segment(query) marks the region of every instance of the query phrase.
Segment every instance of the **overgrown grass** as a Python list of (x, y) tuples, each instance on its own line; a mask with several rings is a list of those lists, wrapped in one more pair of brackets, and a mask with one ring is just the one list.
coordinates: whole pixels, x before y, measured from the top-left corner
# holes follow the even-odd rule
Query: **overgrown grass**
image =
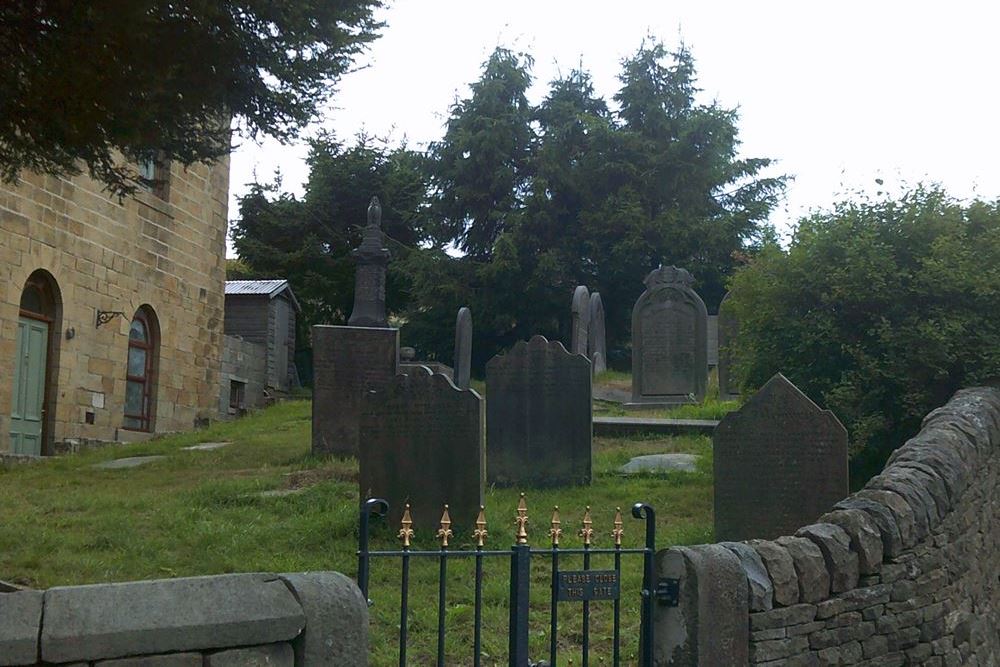
[[(248, 571), (295, 571), (329, 569), (356, 574), (358, 490), (356, 461), (320, 460), (310, 456), (310, 407), (308, 401), (285, 402), (239, 422), (218, 424), (202, 431), (0, 469), (0, 578), (39, 588), (64, 585)], [(707, 438), (595, 439), (593, 483), (588, 487), (528, 491), (531, 544), (545, 548), (552, 505), (561, 506), (565, 546), (580, 546), (576, 535), (585, 505), (591, 505), (598, 546), (609, 546), (615, 506), (622, 507), (626, 523), (625, 546), (641, 546), (642, 522), (629, 518), (628, 508), (637, 500), (657, 508), (657, 547), (711, 541), (711, 444)], [(373, 562), (370, 596), (372, 600), (372, 665), (395, 664), (399, 623), (399, 559)], [(435, 651), (437, 612), (437, 559), (415, 559), (411, 573), (410, 664), (430, 664)], [(473, 562), (468, 558), (449, 561), (447, 664), (468, 665), (472, 642)], [(505, 663), (509, 563), (505, 558), (488, 560), (484, 590), (484, 665)], [(615, 470), (633, 456), (679, 450), (702, 455), (697, 472), (621, 478)], [(488, 547), (505, 549), (511, 544), (518, 489), (487, 490)], [(532, 655), (539, 659), (547, 650), (549, 564), (537, 557), (532, 579)], [(624, 657), (637, 647), (640, 558), (625, 558), (622, 591)], [(565, 603), (560, 607), (561, 659), (579, 663), (580, 605)], [(592, 603), (592, 660), (603, 655), (610, 662), (611, 602)], [(103, 460), (149, 454), (164, 454), (166, 458), (135, 469), (101, 470), (91, 466)], [(372, 548), (395, 549), (397, 526), (374, 525)], [(212, 451), (183, 451), (183, 446), (212, 441), (230, 441), (230, 446)], [(465, 531), (454, 538), (455, 548), (470, 548), (472, 539)], [(419, 548), (438, 548), (431, 535), (417, 535)], [(580, 568), (579, 558), (565, 557), (562, 569)], [(611, 567), (610, 559), (594, 558), (593, 568)], [(287, 495), (262, 495), (262, 492), (293, 492)]]

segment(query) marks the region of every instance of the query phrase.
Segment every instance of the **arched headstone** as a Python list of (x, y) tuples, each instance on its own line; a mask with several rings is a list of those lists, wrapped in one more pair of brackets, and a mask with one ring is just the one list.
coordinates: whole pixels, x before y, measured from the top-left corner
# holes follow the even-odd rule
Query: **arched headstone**
[(632, 399), (634, 403), (650, 403), (673, 404), (702, 401), (707, 387), (707, 311), (704, 303), (692, 288), (693, 278), (687, 270), (662, 266), (649, 274), (644, 281), (646, 289), (634, 306), (632, 316)]
[(455, 385), (461, 389), (468, 389), (470, 385), (472, 336), (472, 320), (470, 308), (462, 307), (458, 312), (456, 320), (453, 371)]
[(811, 523), (848, 495), (848, 438), (846, 430), (833, 413), (820, 408), (781, 374), (776, 374), (739, 410), (726, 415), (713, 433), (715, 539), (722, 541), (740, 541), (753, 538), (772, 539), (782, 535), (792, 535), (801, 527)]
[(575, 288), (572, 303), (572, 327), (570, 352), (587, 356), (588, 352), (588, 334), (590, 313), (589, 309), (590, 295), (587, 287), (581, 285)]
[(588, 343), (588, 354), (592, 364), (592, 372), (596, 374), (606, 370), (606, 342), (605, 317), (602, 298), (599, 292), (595, 292), (590, 295), (589, 308)]
[(585, 356), (568, 352), (560, 342), (534, 335), (529, 342), (520, 341), (509, 351), (490, 360), (486, 367), (487, 403), (487, 479), (489, 483), (504, 486), (546, 487), (575, 484), (589, 484), (591, 478), (592, 406), (590, 363)]

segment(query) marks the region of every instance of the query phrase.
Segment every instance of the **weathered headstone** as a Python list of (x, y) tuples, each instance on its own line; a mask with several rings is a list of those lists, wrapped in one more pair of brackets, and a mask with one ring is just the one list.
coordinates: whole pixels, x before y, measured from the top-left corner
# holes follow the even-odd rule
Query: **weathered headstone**
[(736, 400), (739, 396), (738, 388), (734, 385), (731, 373), (732, 369), (732, 362), (731, 347), (738, 331), (738, 323), (728, 302), (731, 294), (727, 292), (720, 304), (718, 318), (718, 366), (719, 396), (721, 400)]
[(606, 360), (607, 354), (606, 343), (605, 317), (602, 299), (600, 293), (595, 292), (590, 295), (589, 308), (588, 343), (588, 354), (592, 364), (592, 372), (596, 374), (606, 370)]
[(590, 295), (588, 289), (581, 285), (575, 288), (572, 301), (571, 336), (570, 352), (587, 356), (588, 350), (588, 333), (590, 313), (589, 308)]
[(534, 336), (529, 342), (519, 341), (508, 353), (491, 358), (486, 367), (487, 405), (487, 479), (489, 483), (505, 486), (539, 487), (589, 483), (591, 478), (592, 413), (590, 363), (584, 355), (568, 353), (560, 342)]
[(368, 389), (383, 387), (393, 379), (399, 367), (397, 329), (330, 326), (312, 326), (314, 378), (312, 428), (312, 454), (319, 455), (358, 456), (359, 447), (359, 421), (362, 396)]
[(470, 385), (472, 337), (472, 322), (471, 311), (466, 307), (461, 307), (458, 312), (456, 320), (453, 371), (455, 385), (461, 389), (468, 389)]
[(481, 420), (481, 398), (474, 390), (459, 390), (446, 376), (432, 373), (427, 368), (413, 368), (405, 375), (396, 376), (389, 385), (365, 394), (360, 422), (366, 439), (359, 456), (359, 478), (360, 498), (379, 497), (388, 500), (393, 525), (397, 525), (405, 504), (409, 503), (416, 530), (436, 530), (445, 504), (449, 504), (451, 518), (457, 524), (471, 526), (483, 501), (483, 476), (484, 454)]
[(632, 315), (632, 403), (649, 403), (672, 404), (702, 401), (707, 387), (707, 311), (704, 303), (692, 288), (693, 278), (689, 272), (683, 269), (662, 266), (649, 274), (644, 281), (647, 290), (637, 299)]
[(368, 219), (360, 246), (352, 252), (357, 264), (354, 297), (354, 307), (348, 322), (348, 326), (383, 328), (387, 327), (385, 302), (386, 268), (391, 256), (389, 250), (384, 247), (384, 235), (381, 229), (381, 207), (377, 197), (373, 197), (368, 210)]
[(847, 432), (832, 412), (820, 408), (782, 375), (776, 373), (739, 411), (728, 413), (713, 434), (715, 533), (716, 540), (739, 541), (755, 538), (772, 539), (784, 535), (792, 535), (801, 527), (811, 523), (848, 495)]

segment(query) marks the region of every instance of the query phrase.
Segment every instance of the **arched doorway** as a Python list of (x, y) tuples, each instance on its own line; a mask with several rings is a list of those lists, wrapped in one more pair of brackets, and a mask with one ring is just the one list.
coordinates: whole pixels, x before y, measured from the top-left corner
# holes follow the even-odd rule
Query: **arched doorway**
[(126, 393), (124, 421), (123, 425), (125, 429), (150, 432), (154, 431), (159, 340), (159, 327), (154, 311), (147, 304), (138, 309), (130, 324), (127, 364)]
[(50, 436), (55, 397), (54, 387), (56, 352), (55, 345), (61, 311), (61, 304), (58, 288), (52, 276), (42, 269), (31, 274), (22, 290), (18, 322), (14, 370), (10, 433), (12, 453), (39, 455), (48, 451), (46, 444)]

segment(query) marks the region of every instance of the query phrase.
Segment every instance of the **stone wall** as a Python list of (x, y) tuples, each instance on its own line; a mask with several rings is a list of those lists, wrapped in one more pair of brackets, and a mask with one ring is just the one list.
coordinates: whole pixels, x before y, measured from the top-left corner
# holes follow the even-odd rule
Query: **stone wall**
[(921, 432), (893, 454), (882, 473), (794, 536), (664, 550), (658, 556), (659, 577), (680, 580), (680, 604), (676, 607), (658, 606), (656, 663), (660, 665), (709, 666), (745, 665), (1000, 666), (1000, 389), (975, 388), (960, 391), (944, 406), (926, 416)]
[(224, 335), (223, 340), (223, 348), (220, 380), (219, 413), (224, 418), (239, 416), (230, 407), (231, 382), (242, 382), (245, 387), (245, 398), (244, 407), (249, 408), (263, 407), (265, 403), (265, 389), (267, 378), (267, 362), (266, 347), (247, 341), (238, 336)]
[[(214, 165), (171, 166), (166, 194), (142, 191), (121, 200), (103, 191), (101, 185), (85, 176), (68, 179), (24, 173), (15, 185), (0, 184), (0, 379), (0, 451), (11, 451), (9, 433), (20, 297), (32, 272), (44, 270), (55, 284), (60, 317), (52, 323), (44, 454), (54, 453), (62, 442), (115, 441), (122, 433), (130, 320), (142, 305), (152, 309), (160, 327), (153, 432), (188, 430), (200, 419), (217, 414), (220, 358), (222, 346), (228, 183), (228, 158)], [(95, 324), (98, 310), (124, 313), (99, 327)]]
[(362, 667), (367, 665), (368, 637), (368, 613), (366, 601), (352, 580), (334, 571), (291, 574), (240, 574), (54, 588), (44, 591), (0, 591), (0, 665), (60, 665), (118, 667), (220, 667), (256, 665), (279, 667)]

